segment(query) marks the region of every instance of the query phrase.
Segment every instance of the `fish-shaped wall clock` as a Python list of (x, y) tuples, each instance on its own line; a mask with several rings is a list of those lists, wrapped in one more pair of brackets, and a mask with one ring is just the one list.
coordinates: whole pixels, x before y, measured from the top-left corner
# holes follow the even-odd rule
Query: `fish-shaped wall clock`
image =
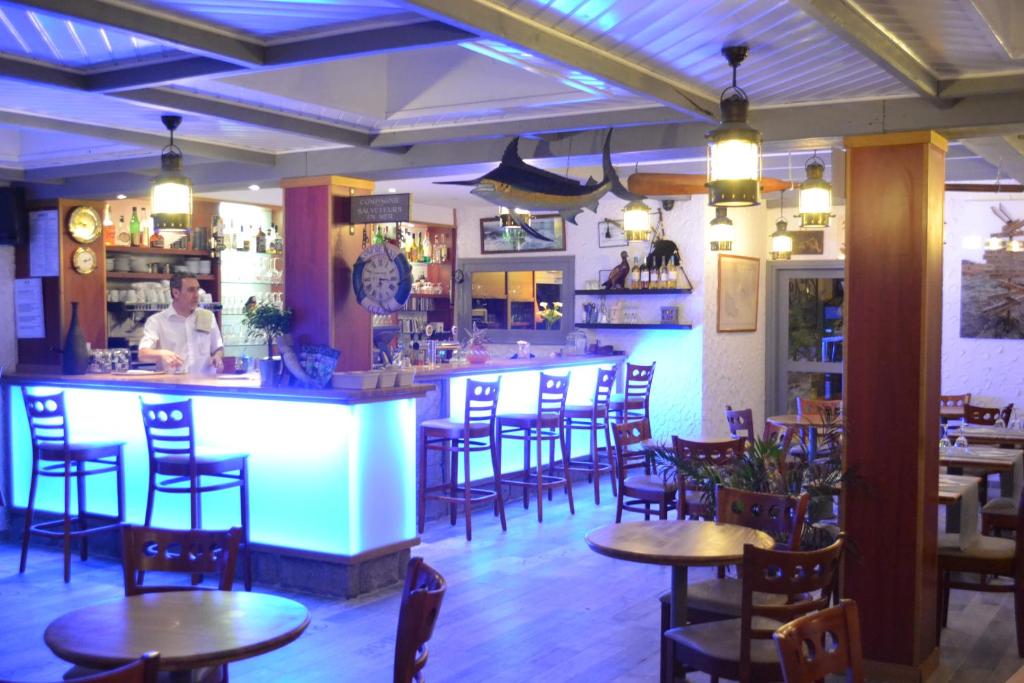
[[(644, 198), (628, 190), (622, 183), (612, 165), (610, 153), (611, 130), (604, 141), (602, 162), (604, 177), (600, 183), (591, 178), (585, 183), (532, 166), (523, 161), (518, 152), (519, 137), (514, 138), (507, 147), (498, 167), (475, 180), (450, 181), (439, 183), (473, 186), (471, 193), (495, 205), (527, 209), (533, 212), (557, 212), (565, 221), (575, 224), (575, 220), (584, 208), (596, 212), (599, 200), (609, 191), (621, 199), (629, 201)], [(512, 218), (526, 233), (539, 240), (552, 241), (529, 226), (512, 211)]]

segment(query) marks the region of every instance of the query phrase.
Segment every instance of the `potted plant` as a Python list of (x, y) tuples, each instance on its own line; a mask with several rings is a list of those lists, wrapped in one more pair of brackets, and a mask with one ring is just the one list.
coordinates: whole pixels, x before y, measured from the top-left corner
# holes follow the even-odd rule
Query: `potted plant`
[(293, 312), (289, 309), (279, 308), (275, 305), (268, 303), (263, 303), (246, 308), (243, 323), (247, 329), (247, 338), (251, 340), (258, 340), (267, 344), (267, 357), (260, 360), (260, 369), (261, 385), (266, 387), (275, 386), (280, 375), (280, 361), (273, 356), (273, 345), (278, 338), (290, 331)]
[(561, 310), (562, 306), (562, 302), (556, 301), (549, 306), (548, 302), (539, 302), (540, 309), (538, 314), (545, 324), (546, 329), (553, 329), (556, 323), (561, 319), (563, 315)]

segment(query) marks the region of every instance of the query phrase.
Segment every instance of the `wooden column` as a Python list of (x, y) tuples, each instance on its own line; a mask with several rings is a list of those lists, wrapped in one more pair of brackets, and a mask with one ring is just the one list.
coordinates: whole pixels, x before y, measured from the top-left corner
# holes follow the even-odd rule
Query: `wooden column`
[(944, 168), (947, 141), (931, 131), (847, 138), (846, 325), (844, 416), (847, 429), (846, 463), (863, 481), (863, 485), (847, 487), (843, 502), (846, 529), (858, 552), (845, 562), (845, 595), (860, 605), (864, 654), (884, 680), (922, 680), (938, 663), (935, 630), (936, 609), (937, 447), (939, 418)]
[(326, 344), (340, 350), (338, 370), (362, 370), (370, 368), (372, 345), (371, 314), (355, 301), (351, 286), (352, 266), (362, 250), (362, 228), (351, 231), (348, 225), (336, 225), (336, 199), (373, 193), (372, 181), (336, 176), (323, 176), (282, 180), (284, 192), (285, 257), (284, 288), (286, 306), (294, 310), (293, 336), (297, 343)]

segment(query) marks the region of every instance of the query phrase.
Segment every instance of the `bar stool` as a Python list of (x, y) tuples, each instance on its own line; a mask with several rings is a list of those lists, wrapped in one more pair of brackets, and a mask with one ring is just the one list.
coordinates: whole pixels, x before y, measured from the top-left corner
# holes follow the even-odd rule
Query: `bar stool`
[[(495, 446), (495, 418), (501, 378), (493, 382), (467, 380), (464, 415), (461, 423), (448, 418), (424, 420), (420, 425), (417, 470), (417, 517), (418, 531), (421, 535), (425, 529), (426, 499), (448, 502), (451, 525), (455, 525), (458, 505), (463, 504), (465, 512), (467, 542), (472, 539), (471, 516), (473, 503), (494, 500), (495, 513), (500, 516), (502, 530), (507, 531), (504, 504), (500, 484), (501, 473), (500, 452)], [(470, 453), (488, 451), (491, 458), (494, 486), (493, 490), (472, 487), (470, 471)], [(427, 455), (430, 450), (442, 452), (442, 482), (427, 488)], [(465, 484), (460, 487), (458, 483), (459, 454), (463, 456)], [(445, 456), (447, 456), (448, 476), (445, 477)]]
[(627, 363), (625, 389), (623, 393), (612, 395), (610, 401), (610, 411), (614, 422), (623, 422), (650, 419), (650, 395), (656, 362), (652, 362), (649, 366)]
[[(566, 449), (570, 455), (568, 467), (569, 471), (585, 471), (593, 481), (595, 504), (600, 504), (600, 475), (604, 472), (610, 473), (613, 496), (617, 496), (617, 484), (614, 472), (614, 457), (611, 452), (612, 446), (609, 418), (609, 403), (615, 379), (615, 371), (611, 369), (598, 369), (594, 400), (589, 404), (565, 406)], [(572, 457), (572, 430), (585, 430), (589, 432), (590, 442), (590, 453), (584, 456)], [(601, 461), (597, 445), (597, 435), (599, 430), (603, 430), (605, 461)]]
[[(88, 558), (88, 534), (118, 528), (125, 519), (125, 506), (123, 456), (124, 442), (87, 442), (73, 441), (70, 435), (63, 392), (46, 395), (30, 395), (24, 388), (22, 392), (32, 440), (32, 471), (21, 552), (19, 574), (25, 571), (30, 535), (34, 533), (43, 536), (63, 538), (64, 582), (70, 581), (70, 546), (72, 537), (81, 537), (80, 556), (83, 561)], [(86, 509), (86, 477), (113, 472), (116, 478), (117, 522), (88, 528), (88, 513)], [(48, 477), (61, 477), (64, 481), (64, 505), (62, 518), (37, 524), (32, 523), (39, 476)], [(70, 514), (71, 483), (73, 477), (77, 483), (77, 515)], [(79, 529), (72, 530), (72, 522), (77, 522)]]
[[(240, 514), (245, 569), (244, 582), (247, 592), (252, 589), (252, 571), (250, 551), (247, 454), (237, 453), (198, 454), (196, 450), (194, 423), (191, 398), (183, 401), (152, 403), (141, 401), (142, 413), (149, 455), (149, 480), (145, 518), (145, 526), (151, 526), (156, 492), (186, 494), (190, 496), (190, 529), (202, 529), (201, 494), (233, 488), (239, 488)], [(213, 478), (212, 483), (203, 483), (202, 477)]]
[[(529, 506), (530, 489), (536, 487), (538, 522), (543, 522), (543, 491), (565, 486), (568, 498), (570, 513), (574, 515), (574, 506), (566, 445), (564, 413), (570, 375), (560, 376), (540, 373), (537, 413), (514, 413), (498, 415), (497, 422), (498, 456), (500, 461), (504, 439), (521, 440), (523, 444), (524, 465), (523, 472), (500, 479), (503, 484), (522, 487), (524, 508)], [(542, 445), (547, 442), (549, 448), (549, 460), (553, 462), (555, 442), (560, 444), (564, 476), (543, 473)], [(535, 442), (537, 459), (536, 474), (531, 474), (530, 443)]]

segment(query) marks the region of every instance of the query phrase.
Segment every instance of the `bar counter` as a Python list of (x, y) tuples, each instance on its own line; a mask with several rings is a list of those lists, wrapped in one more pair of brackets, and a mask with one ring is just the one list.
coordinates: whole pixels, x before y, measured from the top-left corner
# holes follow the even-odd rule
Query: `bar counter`
[[(354, 595), (395, 579), (384, 577), (366, 579), (365, 571), (350, 572), (351, 566), (379, 560), (397, 564), (418, 541), (415, 526), (415, 478), (416, 400), (434, 388), (432, 384), (372, 391), (290, 389), (262, 389), (254, 378), (222, 379), (175, 375), (101, 375), (13, 374), (2, 378), (7, 420), (6, 464), (13, 508), (26, 507), (31, 467), (31, 444), (21, 390), (41, 394), (65, 391), (71, 436), (76, 440), (115, 440), (125, 442), (127, 521), (143, 523), (148, 479), (148, 455), (139, 402), (193, 400), (197, 450), (201, 452), (249, 453), (250, 533), (256, 556), (257, 579), (323, 592)], [(239, 524), (237, 489), (203, 495), (203, 527), (224, 528)], [(187, 529), (189, 518), (188, 495), (156, 494), (153, 525)], [(89, 477), (86, 497), (90, 513), (116, 514), (113, 479)], [(63, 510), (63, 486), (56, 479), (40, 485), (35, 509), (53, 513)], [(317, 569), (302, 568), (292, 580), (283, 575), (282, 556), (319, 562)], [(325, 573), (323, 563), (336, 567)]]

